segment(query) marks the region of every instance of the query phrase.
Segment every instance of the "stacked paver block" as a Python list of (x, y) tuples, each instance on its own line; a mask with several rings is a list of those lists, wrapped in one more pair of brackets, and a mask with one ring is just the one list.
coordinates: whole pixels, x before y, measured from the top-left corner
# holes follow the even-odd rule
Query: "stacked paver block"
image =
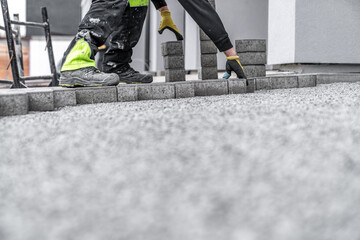
[(244, 68), (246, 76), (249, 78), (256, 77), (266, 77), (266, 68), (265, 66), (267, 62), (266, 47), (266, 40), (236, 40), (236, 50), (240, 58), (240, 61)]
[(182, 41), (174, 41), (170, 42), (166, 42), (162, 44), (162, 54), (164, 58), (165, 78), (167, 83), (168, 82), (174, 82), (185, 81), (185, 69), (184, 56), (183, 45)]
[[(214, 79), (218, 79), (218, 75), (217, 54), (217, 47), (205, 33), (203, 30), (200, 30), (200, 38), (201, 60), (201, 67), (199, 70), (199, 79), (205, 80)], [(210, 4), (215, 8), (215, 0), (209, 0)]]

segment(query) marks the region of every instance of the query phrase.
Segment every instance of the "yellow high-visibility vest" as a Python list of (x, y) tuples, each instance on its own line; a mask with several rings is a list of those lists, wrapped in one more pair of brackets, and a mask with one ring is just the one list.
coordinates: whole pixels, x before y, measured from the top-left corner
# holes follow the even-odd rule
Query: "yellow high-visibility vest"
[(130, 7), (134, 7), (147, 6), (149, 5), (149, 0), (129, 0), (129, 3)]

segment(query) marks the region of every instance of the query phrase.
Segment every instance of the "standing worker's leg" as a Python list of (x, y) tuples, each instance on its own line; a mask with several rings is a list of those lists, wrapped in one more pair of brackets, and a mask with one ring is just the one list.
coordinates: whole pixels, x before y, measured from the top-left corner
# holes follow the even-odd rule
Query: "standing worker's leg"
[(122, 18), (122, 25), (110, 35), (108, 42), (109, 46), (102, 59), (102, 71), (109, 73), (117, 73), (121, 82), (132, 83), (150, 83), (154, 80), (151, 74), (141, 74), (129, 66), (132, 61), (133, 49), (137, 44), (141, 35), (148, 8), (148, 1), (130, 0), (130, 4), (125, 11)]
[(99, 46), (103, 45), (109, 36), (121, 23), (122, 16), (128, 4), (128, 0), (93, 0), (91, 7), (79, 26), (79, 31), (67, 50), (64, 55), (61, 72), (60, 85), (69, 87), (78, 86), (92, 86), (115, 85), (119, 84), (119, 77), (115, 74), (106, 74), (101, 72), (95, 68), (95, 62), (94, 57)]

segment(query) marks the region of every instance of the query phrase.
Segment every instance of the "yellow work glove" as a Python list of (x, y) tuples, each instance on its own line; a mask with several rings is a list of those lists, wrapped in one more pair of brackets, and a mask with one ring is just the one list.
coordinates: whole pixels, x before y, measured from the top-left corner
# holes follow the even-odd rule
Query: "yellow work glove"
[(181, 33), (178, 29), (173, 20), (171, 16), (171, 12), (167, 10), (161, 12), (162, 19), (161, 20), (161, 25), (158, 31), (161, 35), (163, 33), (165, 29), (167, 29), (173, 32), (176, 36), (177, 40), (183, 40), (183, 37)]
[[(239, 60), (239, 56), (231, 56), (226, 58), (227, 59), (226, 66), (226, 71), (223, 77), (224, 80), (229, 79), (231, 75), (231, 72), (234, 71), (239, 79), (247, 79), (244, 69), (242, 65)], [(246, 82), (248, 86), (248, 81), (246, 81)]]

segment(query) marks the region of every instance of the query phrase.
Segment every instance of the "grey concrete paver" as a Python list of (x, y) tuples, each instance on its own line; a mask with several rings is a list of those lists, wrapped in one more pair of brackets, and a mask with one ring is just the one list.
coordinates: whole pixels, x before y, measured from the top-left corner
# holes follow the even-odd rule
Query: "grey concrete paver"
[(266, 52), (267, 48), (266, 44), (266, 40), (256, 39), (248, 39), (246, 40), (236, 40), (235, 45), (236, 50), (238, 53), (249, 52)]
[(138, 101), (138, 89), (136, 84), (119, 84), (117, 87), (118, 100), (119, 102), (123, 102)]
[(27, 115), (0, 118), (0, 240), (61, 240), (66, 239), (89, 240), (107, 239), (192, 240), (273, 240), (356, 240), (360, 238), (360, 119), (360, 83), (344, 83), (320, 86), (313, 88), (260, 91), (252, 94), (165, 100), (101, 104), (66, 107), (56, 112), (31, 113)]
[(265, 77), (266, 75), (266, 69), (265, 65), (246, 65), (248, 66), (243, 66), (245, 73), (248, 78), (259, 77)]
[(218, 50), (215, 44), (211, 41), (201, 41), (200, 44), (200, 48), (201, 54), (215, 54), (219, 51)]
[(27, 114), (29, 110), (29, 104), (28, 95), (26, 92), (17, 90), (13, 91), (13, 89), (9, 90), (2, 90), (0, 96), (0, 116), (22, 115)]
[(166, 82), (178, 82), (185, 81), (186, 79), (186, 72), (184, 68), (180, 69), (166, 69), (165, 72), (165, 76)]
[(267, 57), (266, 52), (246, 52), (242, 53), (238, 53), (239, 59), (241, 63), (243, 66), (250, 65), (265, 65), (267, 62)]
[(53, 91), (54, 99), (54, 107), (57, 108), (68, 106), (74, 106), (77, 104), (76, 97), (76, 93), (75, 89), (70, 88), (54, 87), (50, 89), (54, 90)]
[(117, 102), (118, 100), (118, 95), (117, 90), (115, 86), (107, 86), (105, 87), (93, 87), (75, 88), (76, 94), (76, 100), (77, 104), (89, 104), (104, 103)]

